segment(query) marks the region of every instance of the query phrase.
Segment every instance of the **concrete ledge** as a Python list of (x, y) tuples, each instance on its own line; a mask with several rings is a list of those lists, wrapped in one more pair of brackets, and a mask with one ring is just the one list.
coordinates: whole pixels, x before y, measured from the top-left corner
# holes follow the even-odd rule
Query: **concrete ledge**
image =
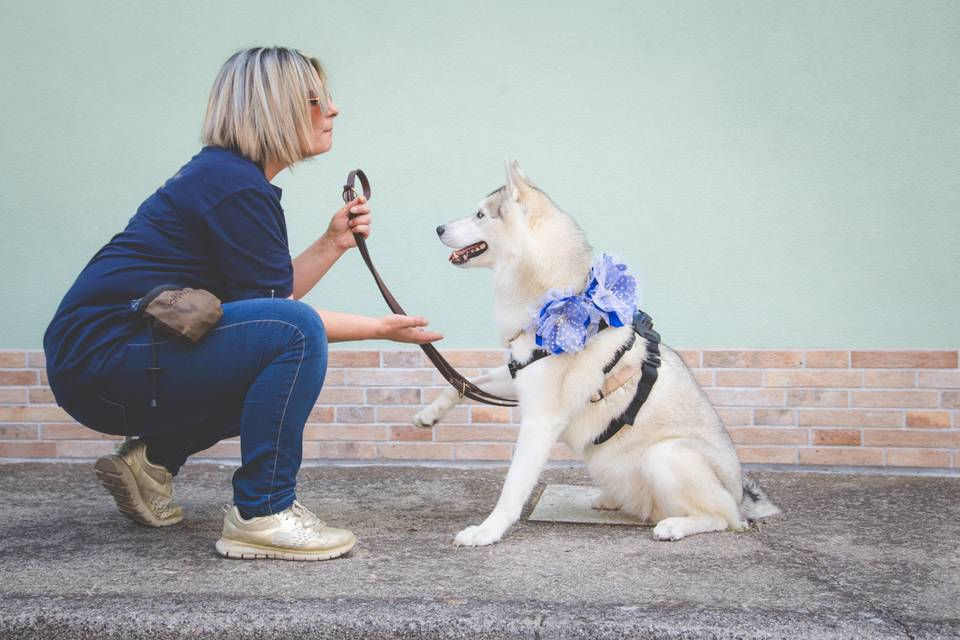
[[(943, 477), (836, 475), (759, 472), (755, 474), (786, 512), (751, 532), (705, 534), (674, 543), (655, 543), (646, 528), (520, 521), (497, 546), (463, 550), (451, 546), (456, 531), (483, 519), (496, 500), (504, 474), (503, 469), (422, 467), (310, 467), (301, 471), (300, 497), (333, 524), (350, 527), (358, 534), (360, 545), (343, 559), (322, 563), (226, 561), (213, 552), (222, 516), (219, 507), (230, 499), (230, 467), (189, 465), (176, 482), (187, 520), (165, 531), (139, 527), (121, 518), (86, 464), (33, 464), (0, 465), (0, 489), (6, 500), (0, 523), (0, 638), (304, 638), (948, 638), (960, 635), (956, 501), (960, 479)], [(543, 483), (588, 484), (582, 469), (549, 469)]]

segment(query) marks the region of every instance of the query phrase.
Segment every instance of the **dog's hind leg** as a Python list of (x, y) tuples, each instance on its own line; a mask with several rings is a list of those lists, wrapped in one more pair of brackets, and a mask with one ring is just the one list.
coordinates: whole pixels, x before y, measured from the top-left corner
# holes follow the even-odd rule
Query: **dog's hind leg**
[[(443, 391), (433, 402), (415, 415), (412, 422), (415, 426), (427, 428), (433, 426), (462, 401), (462, 397), (458, 393), (451, 385)], [(515, 398), (516, 394), (513, 380), (510, 376), (508, 367), (505, 365), (491, 370), (488, 374), (469, 379), (470, 382), (491, 393), (502, 397)]]
[(565, 418), (558, 415), (542, 415), (535, 417), (523, 417), (514, 454), (499, 500), (490, 515), (479, 525), (466, 528), (456, 536), (455, 544), (459, 546), (483, 546), (499, 541), (508, 528), (519, 519), (523, 506), (530, 495), (548, 459), (551, 447), (556, 443), (566, 424)]
[(717, 477), (705, 456), (694, 446), (689, 446), (682, 440), (671, 440), (653, 446), (643, 456), (640, 471), (644, 476), (644, 482), (652, 492), (655, 512), (660, 519), (653, 531), (653, 537), (658, 540), (670, 540), (675, 541), (694, 534), (731, 528), (742, 529), (747, 525), (741, 517), (737, 501)]

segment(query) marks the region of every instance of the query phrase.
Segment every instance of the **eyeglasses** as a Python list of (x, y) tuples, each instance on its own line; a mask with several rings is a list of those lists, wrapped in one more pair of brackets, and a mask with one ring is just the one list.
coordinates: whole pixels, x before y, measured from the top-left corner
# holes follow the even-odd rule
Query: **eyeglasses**
[[(316, 97), (307, 97), (307, 101), (313, 106), (323, 106), (323, 99)], [(328, 104), (332, 99), (332, 97), (328, 92), (325, 97), (325, 100)]]

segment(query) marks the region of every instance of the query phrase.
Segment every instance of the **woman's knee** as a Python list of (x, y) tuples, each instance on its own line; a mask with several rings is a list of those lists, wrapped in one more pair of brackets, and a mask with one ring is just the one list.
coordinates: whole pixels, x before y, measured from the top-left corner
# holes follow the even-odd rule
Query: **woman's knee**
[(277, 318), (291, 326), (290, 342), (292, 346), (298, 346), (302, 348), (304, 357), (315, 361), (325, 369), (327, 356), (327, 337), (324, 325), (318, 312), (308, 304), (296, 300), (284, 299), (271, 301), (272, 311), (276, 314)]

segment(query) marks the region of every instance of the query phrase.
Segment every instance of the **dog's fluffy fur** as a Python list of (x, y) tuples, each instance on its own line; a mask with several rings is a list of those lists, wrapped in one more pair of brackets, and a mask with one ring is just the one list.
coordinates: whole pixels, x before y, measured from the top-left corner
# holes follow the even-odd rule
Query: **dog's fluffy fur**
[[(590, 398), (603, 385), (603, 367), (629, 338), (631, 327), (609, 328), (590, 338), (582, 352), (546, 357), (519, 371), (514, 381), (505, 366), (475, 380), (478, 385), (498, 395), (518, 397), (522, 422), (514, 455), (497, 506), (480, 525), (468, 527), (455, 536), (456, 545), (473, 546), (496, 543), (518, 518), (546, 463), (552, 445), (560, 439), (574, 451), (582, 452), (590, 475), (604, 494), (594, 505), (597, 509), (620, 509), (655, 524), (652, 537), (659, 540), (677, 540), (700, 532), (745, 528), (747, 521), (779, 513), (757, 485), (743, 476), (737, 454), (715, 409), (677, 353), (663, 344), (659, 377), (635, 421), (603, 445), (591, 443), (627, 407), (635, 391), (639, 375), (597, 403)], [(594, 255), (580, 227), (525, 176), (516, 162), (507, 162), (507, 185), (484, 198), (475, 214), (437, 228), (442, 242), (455, 250), (450, 259), (457, 266), (488, 267), (493, 270), (496, 324), (513, 360), (526, 361), (535, 347), (534, 336), (521, 331), (540, 298), (550, 289), (584, 289)], [(416, 415), (413, 423), (423, 427), (433, 426), (460, 401), (452, 387)], [(640, 365), (646, 354), (646, 341), (640, 335), (617, 366)]]

